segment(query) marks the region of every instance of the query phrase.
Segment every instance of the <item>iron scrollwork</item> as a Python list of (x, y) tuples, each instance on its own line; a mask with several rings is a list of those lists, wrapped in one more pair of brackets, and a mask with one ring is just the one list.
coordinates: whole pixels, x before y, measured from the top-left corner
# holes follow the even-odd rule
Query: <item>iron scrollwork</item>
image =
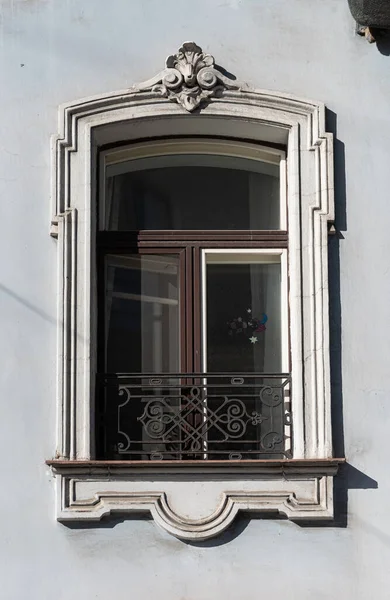
[(156, 377), (129, 376), (105, 377), (103, 389), (106, 399), (107, 410), (117, 412), (114, 421), (108, 417), (107, 422), (116, 422), (115, 431), (108, 432), (108, 437), (114, 437), (117, 456), (126, 456), (135, 460), (228, 459), (290, 457), (292, 423), (289, 403), (290, 379), (288, 375), (274, 375), (232, 376), (208, 374), (188, 377), (188, 375), (163, 375)]

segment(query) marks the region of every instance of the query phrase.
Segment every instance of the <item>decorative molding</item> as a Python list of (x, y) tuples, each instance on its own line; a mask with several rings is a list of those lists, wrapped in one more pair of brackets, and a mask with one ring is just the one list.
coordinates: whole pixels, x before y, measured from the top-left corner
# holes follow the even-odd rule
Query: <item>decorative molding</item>
[[(264, 460), (262, 464), (224, 466), (208, 465), (206, 469), (202, 466), (184, 465), (178, 468), (171, 464), (171, 471), (157, 467), (116, 464), (112, 462), (108, 465), (98, 461), (83, 465), (80, 461), (76, 466), (64, 461), (49, 461), (55, 473), (62, 475), (58, 488), (58, 521), (98, 521), (109, 515), (117, 513), (149, 513), (159, 526), (180, 539), (198, 541), (209, 539), (223, 532), (232, 522), (239, 511), (249, 511), (264, 514), (282, 515), (294, 521), (321, 519), (328, 520), (333, 518), (333, 476), (337, 471), (337, 460), (331, 461), (292, 461), (271, 461), (268, 466)], [(185, 500), (178, 503), (174, 484), (183, 485), (190, 473), (192, 481), (188, 485), (188, 493), (197, 496), (197, 506), (193, 506)], [(209, 486), (205, 486), (203, 481), (205, 469), (209, 476)], [(205, 502), (207, 509), (198, 511)], [(120, 490), (117, 483), (120, 476)]]
[[(62, 106), (60, 110), (60, 134), (53, 140), (52, 233), (58, 240), (58, 427), (56, 457), (65, 459), (71, 468), (76, 460), (88, 461), (94, 458), (93, 432), (96, 329), (96, 321), (94, 257), (97, 155), (99, 145), (153, 138), (205, 136), (219, 138), (244, 138), (259, 144), (284, 142), (287, 146), (290, 307), (291, 318), (292, 408), (294, 416), (293, 457), (297, 459), (329, 459), (332, 455), (330, 403), (329, 334), (327, 258), (328, 225), (334, 218), (333, 195), (333, 147), (331, 134), (325, 132), (325, 110), (322, 104), (283, 94), (246, 88), (232, 89), (225, 86), (222, 94), (216, 93), (212, 102), (203, 102), (202, 109), (187, 115), (180, 103), (153, 91), (154, 82), (147, 89), (135, 88), (89, 98)], [(332, 472), (305, 471), (290, 477), (286, 489), (286, 472), (264, 473), (255, 477), (241, 468), (240, 475), (228, 476), (218, 474), (218, 487), (208, 469), (198, 476), (198, 491), (202, 490), (199, 511), (205, 503), (202, 519), (216, 510), (222, 523), (220, 530), (215, 523), (197, 539), (214, 536), (229, 524), (238, 510), (266, 510), (269, 506), (295, 520), (301, 518), (332, 518)], [(139, 497), (158, 522), (176, 520), (163, 507), (165, 500), (173, 513), (181, 514), (175, 506), (184, 505), (194, 492), (192, 476), (183, 481), (164, 464), (165, 477), (135, 473), (124, 477), (117, 469), (91, 476), (87, 471), (74, 473), (55, 467), (58, 488), (57, 517), (83, 519), (97, 514), (96, 502), (103, 512), (140, 512)], [(178, 526), (178, 516), (171, 532), (186, 538), (188, 525)], [(208, 498), (214, 498), (216, 492), (219, 499), (207, 513)], [(199, 518), (195, 513), (185, 517), (196, 521), (195, 531), (199, 531)]]
[(246, 86), (226, 77), (215, 64), (215, 60), (213, 56), (204, 53), (202, 49), (194, 42), (189, 41), (182, 44), (177, 53), (167, 57), (164, 70), (151, 79), (139, 84), (134, 88), (138, 91), (145, 91), (149, 90), (180, 104), (186, 111), (191, 112), (198, 108), (201, 104), (207, 103), (212, 97), (219, 96), (226, 90), (238, 90)]

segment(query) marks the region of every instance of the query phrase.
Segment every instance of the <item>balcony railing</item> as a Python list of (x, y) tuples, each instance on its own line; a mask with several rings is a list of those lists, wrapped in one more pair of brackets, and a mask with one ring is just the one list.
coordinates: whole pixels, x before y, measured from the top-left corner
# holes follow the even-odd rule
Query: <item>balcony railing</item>
[(186, 374), (107, 374), (98, 376), (98, 390), (100, 401), (99, 438), (98, 442), (100, 458), (123, 460), (227, 460), (291, 458), (292, 436), (292, 421), (290, 407), (291, 379), (289, 374), (234, 374), (220, 373)]

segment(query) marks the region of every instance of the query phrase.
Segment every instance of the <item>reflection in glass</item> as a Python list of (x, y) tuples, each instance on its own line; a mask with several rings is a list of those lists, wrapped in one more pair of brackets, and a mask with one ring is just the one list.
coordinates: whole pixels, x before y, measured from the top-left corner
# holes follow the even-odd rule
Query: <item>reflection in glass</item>
[[(210, 453), (209, 458), (217, 458), (223, 450), (232, 455), (260, 458), (269, 456), (263, 453), (268, 447), (273, 456), (284, 453), (284, 399), (279, 380), (261, 374), (274, 374), (282, 372), (281, 345), (281, 270), (280, 257), (250, 254), (206, 254), (206, 351), (207, 360), (206, 369), (208, 373), (227, 373), (226, 377), (209, 394), (207, 400), (208, 409), (219, 415), (221, 401), (232, 393), (232, 379), (240, 381), (235, 374), (254, 374), (253, 378), (246, 376), (241, 381), (250, 382), (235, 386), (230, 416), (231, 434), (237, 429), (245, 429), (245, 440), (227, 444), (223, 432), (218, 433), (208, 440), (207, 447)], [(253, 415), (252, 421), (238, 418), (243, 414)]]
[(105, 371), (109, 373), (166, 373), (179, 371), (179, 257), (174, 255), (144, 255), (118, 256), (108, 255), (106, 259), (106, 287), (105, 310), (106, 345), (106, 364)]
[(107, 166), (104, 218), (104, 228), (111, 230), (271, 230), (280, 228), (279, 165), (245, 159), (216, 156), (200, 156), (182, 155), (153, 159), (134, 160), (123, 164)]
[(249, 373), (281, 373), (281, 280), (280, 262), (268, 263), (245, 262), (245, 258), (240, 262), (229, 262), (228, 255), (222, 255), (227, 258), (218, 259), (218, 255), (209, 255), (211, 260), (221, 262), (208, 262), (207, 267), (207, 316), (207, 371), (214, 372)]

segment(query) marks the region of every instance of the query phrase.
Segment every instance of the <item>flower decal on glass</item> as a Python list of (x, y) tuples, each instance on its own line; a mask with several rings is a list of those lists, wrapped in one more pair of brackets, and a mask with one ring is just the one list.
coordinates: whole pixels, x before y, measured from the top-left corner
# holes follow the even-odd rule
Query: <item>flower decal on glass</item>
[(254, 334), (263, 333), (266, 329), (266, 323), (268, 320), (268, 316), (264, 313), (261, 314), (259, 318), (253, 316), (252, 309), (248, 308), (245, 313), (244, 317), (238, 316), (227, 322), (228, 328), (228, 336), (239, 336), (247, 338), (253, 344), (257, 343), (259, 337)]

